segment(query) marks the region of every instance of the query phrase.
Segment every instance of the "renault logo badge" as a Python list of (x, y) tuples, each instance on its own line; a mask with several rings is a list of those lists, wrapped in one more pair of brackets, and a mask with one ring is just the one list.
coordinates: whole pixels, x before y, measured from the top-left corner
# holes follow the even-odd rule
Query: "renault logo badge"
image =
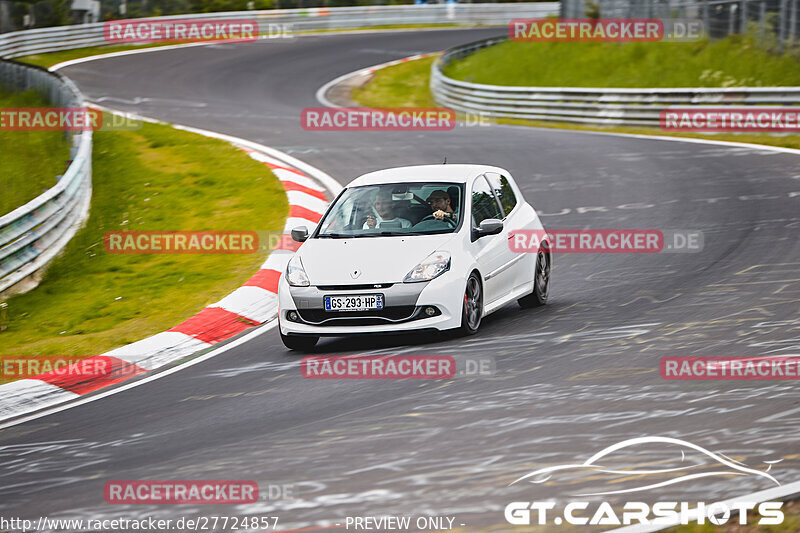
[(350, 274), (351, 278), (355, 279), (357, 278), (361, 275), (361, 271), (358, 269), (354, 269)]

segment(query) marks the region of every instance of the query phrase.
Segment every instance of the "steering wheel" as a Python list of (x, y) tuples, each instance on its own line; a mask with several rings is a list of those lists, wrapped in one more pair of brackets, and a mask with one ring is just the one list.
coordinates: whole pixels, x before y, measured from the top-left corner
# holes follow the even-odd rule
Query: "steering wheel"
[(431, 220), (436, 220), (438, 221), (447, 223), (454, 227), (456, 226), (456, 220), (452, 217), (445, 217), (442, 219), (437, 219), (432, 215), (434, 214), (429, 214), (419, 221), (421, 222)]

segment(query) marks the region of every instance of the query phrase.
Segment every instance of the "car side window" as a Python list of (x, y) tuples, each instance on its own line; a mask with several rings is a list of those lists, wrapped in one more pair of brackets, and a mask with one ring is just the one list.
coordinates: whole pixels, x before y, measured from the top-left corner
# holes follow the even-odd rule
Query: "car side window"
[(478, 227), (482, 221), (488, 219), (502, 219), (503, 215), (492, 191), (485, 178), (482, 176), (475, 180), (472, 191), (472, 213), (474, 224)]
[(501, 175), (496, 173), (485, 173), (488, 179), (494, 192), (500, 203), (504, 211), (505, 215), (507, 215), (513, 210), (517, 203), (517, 201), (512, 187), (507, 177)]

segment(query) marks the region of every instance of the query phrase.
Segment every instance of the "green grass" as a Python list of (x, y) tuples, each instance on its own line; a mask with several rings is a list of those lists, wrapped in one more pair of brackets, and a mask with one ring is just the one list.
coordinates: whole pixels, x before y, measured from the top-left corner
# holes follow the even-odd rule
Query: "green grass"
[(376, 71), (372, 79), (362, 87), (354, 89), (352, 93), (352, 98), (361, 104), (370, 107), (432, 107), (436, 105), (428, 87), (430, 76), (430, 70), (434, 57), (429, 57), (402, 63)]
[[(427, 107), (435, 105), (429, 87), (430, 69), (434, 58), (430, 57), (403, 63), (376, 71), (372, 79), (365, 85), (354, 90), (352, 94), (353, 99), (362, 105), (372, 107)], [(726, 133), (716, 134), (707, 134), (684, 132), (664, 132), (657, 128), (637, 127), (580, 125), (554, 122), (511, 119), (499, 119), (499, 123), (545, 128), (634, 134), (707, 139), (746, 143), (762, 144), (789, 148), (800, 149), (800, 134), (776, 135), (751, 133), (737, 134)]]
[[(12, 211), (38, 196), (56, 184), (56, 176), (63, 173), (66, 169), (69, 158), (69, 138), (62, 132), (38, 132), (6, 131), (0, 130), (0, 206), (0, 216)], [(32, 90), (21, 93), (8, 94), (0, 90), (0, 108), (27, 107), (46, 107), (50, 105), (42, 96)]]
[(205, 255), (122, 255), (105, 253), (102, 240), (105, 232), (113, 230), (248, 230), (281, 232), (289, 207), (281, 183), (267, 168), (230, 144), (165, 126), (145, 123), (139, 131), (98, 131), (94, 137), (93, 198), (88, 223), (69, 243), (64, 253), (52, 263), (40, 285), (31, 292), (9, 298), (0, 333), (3, 355), (94, 355), (165, 330), (177, 324), (238, 287), (255, 272), (264, 261), (266, 253)]
[(153, 43), (142, 45), (119, 45), (97, 46), (32, 55), (14, 58), (13, 60), (47, 68), (65, 61), (96, 55), (129, 50), (162, 46), (173, 43)]
[(749, 86), (800, 86), (800, 62), (795, 54), (777, 55), (760, 46), (755, 38), (735, 36), (723, 40), (688, 43), (669, 42), (653, 43), (549, 43), (508, 41), (479, 51), (463, 60), (452, 63), (444, 71), (449, 77), (476, 83), (515, 86), (597, 87), (619, 88), (724, 87)]

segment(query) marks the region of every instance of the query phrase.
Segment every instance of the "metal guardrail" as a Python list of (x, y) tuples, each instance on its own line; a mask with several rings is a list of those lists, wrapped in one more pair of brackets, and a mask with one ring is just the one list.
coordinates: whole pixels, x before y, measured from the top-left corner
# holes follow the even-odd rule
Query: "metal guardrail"
[[(36, 282), (34, 275), (60, 252), (88, 215), (91, 192), (91, 171), (92, 137), (91, 131), (73, 134), (72, 163), (54, 187), (30, 202), (0, 217), (0, 294), (32, 288)], [(543, 3), (405, 5), (401, 6), (371, 6), (208, 13), (163, 17), (159, 19), (211, 19), (218, 20), (252, 18), (258, 20), (260, 33), (268, 35), (274, 24), (290, 25), (292, 31), (307, 31), (364, 28), (392, 24), (459, 24), (504, 25), (514, 18), (524, 17), (533, 18), (557, 13), (558, 2)], [(9, 58), (106, 44), (102, 23), (37, 29), (0, 34), (0, 58)], [(45, 94), (56, 107), (84, 107), (84, 99), (75, 86), (67, 79), (40, 69), (6, 61), (0, 61), (0, 85), (13, 90), (35, 89)]]
[(736, 33), (743, 34), (754, 30), (763, 39), (769, 36), (779, 50), (788, 45), (796, 45), (800, 32), (800, 0), (601, 0), (561, 0), (561, 18), (583, 18), (592, 14), (599, 18), (637, 18), (682, 19), (689, 17), (703, 21), (706, 34), (713, 38), (719, 38)]
[[(333, 8), (289, 9), (192, 14), (150, 18), (144, 20), (184, 20), (201, 19), (205, 20), (246, 19), (257, 19), (261, 35), (267, 35), (271, 29), (270, 24), (290, 24), (293, 31), (340, 30), (399, 24), (426, 24), (436, 25), (459, 24), (504, 25), (514, 18), (535, 18), (558, 13), (558, 2), (534, 2), (532, 3), (449, 4), (339, 7)], [(90, 24), (27, 30), (0, 34), (0, 57), (7, 58), (107, 44), (103, 34), (103, 23)]]
[[(11, 289), (15, 292), (32, 288), (37, 283), (32, 277), (60, 252), (87, 217), (91, 195), (91, 181), (92, 131), (72, 133), (71, 162), (64, 175), (59, 178), (55, 186), (26, 204), (0, 217), (0, 294)], [(0, 61), (0, 86), (9, 90), (22, 91), (34, 89), (47, 96), (52, 105), (60, 107), (81, 107), (85, 105), (82, 95), (70, 80), (42, 69), (7, 61)]]
[(451, 61), (460, 59), (476, 51), (506, 40), (506, 37), (479, 41), (450, 49), (437, 59), (432, 66), (430, 86), (437, 103), (465, 113), (480, 113), (493, 117), (613, 125), (634, 125), (659, 126), (660, 113), (669, 106), (736, 105), (800, 105), (800, 87), (671, 88), (653, 89), (570, 88), (503, 86), (472, 83), (448, 78), (442, 71)]

